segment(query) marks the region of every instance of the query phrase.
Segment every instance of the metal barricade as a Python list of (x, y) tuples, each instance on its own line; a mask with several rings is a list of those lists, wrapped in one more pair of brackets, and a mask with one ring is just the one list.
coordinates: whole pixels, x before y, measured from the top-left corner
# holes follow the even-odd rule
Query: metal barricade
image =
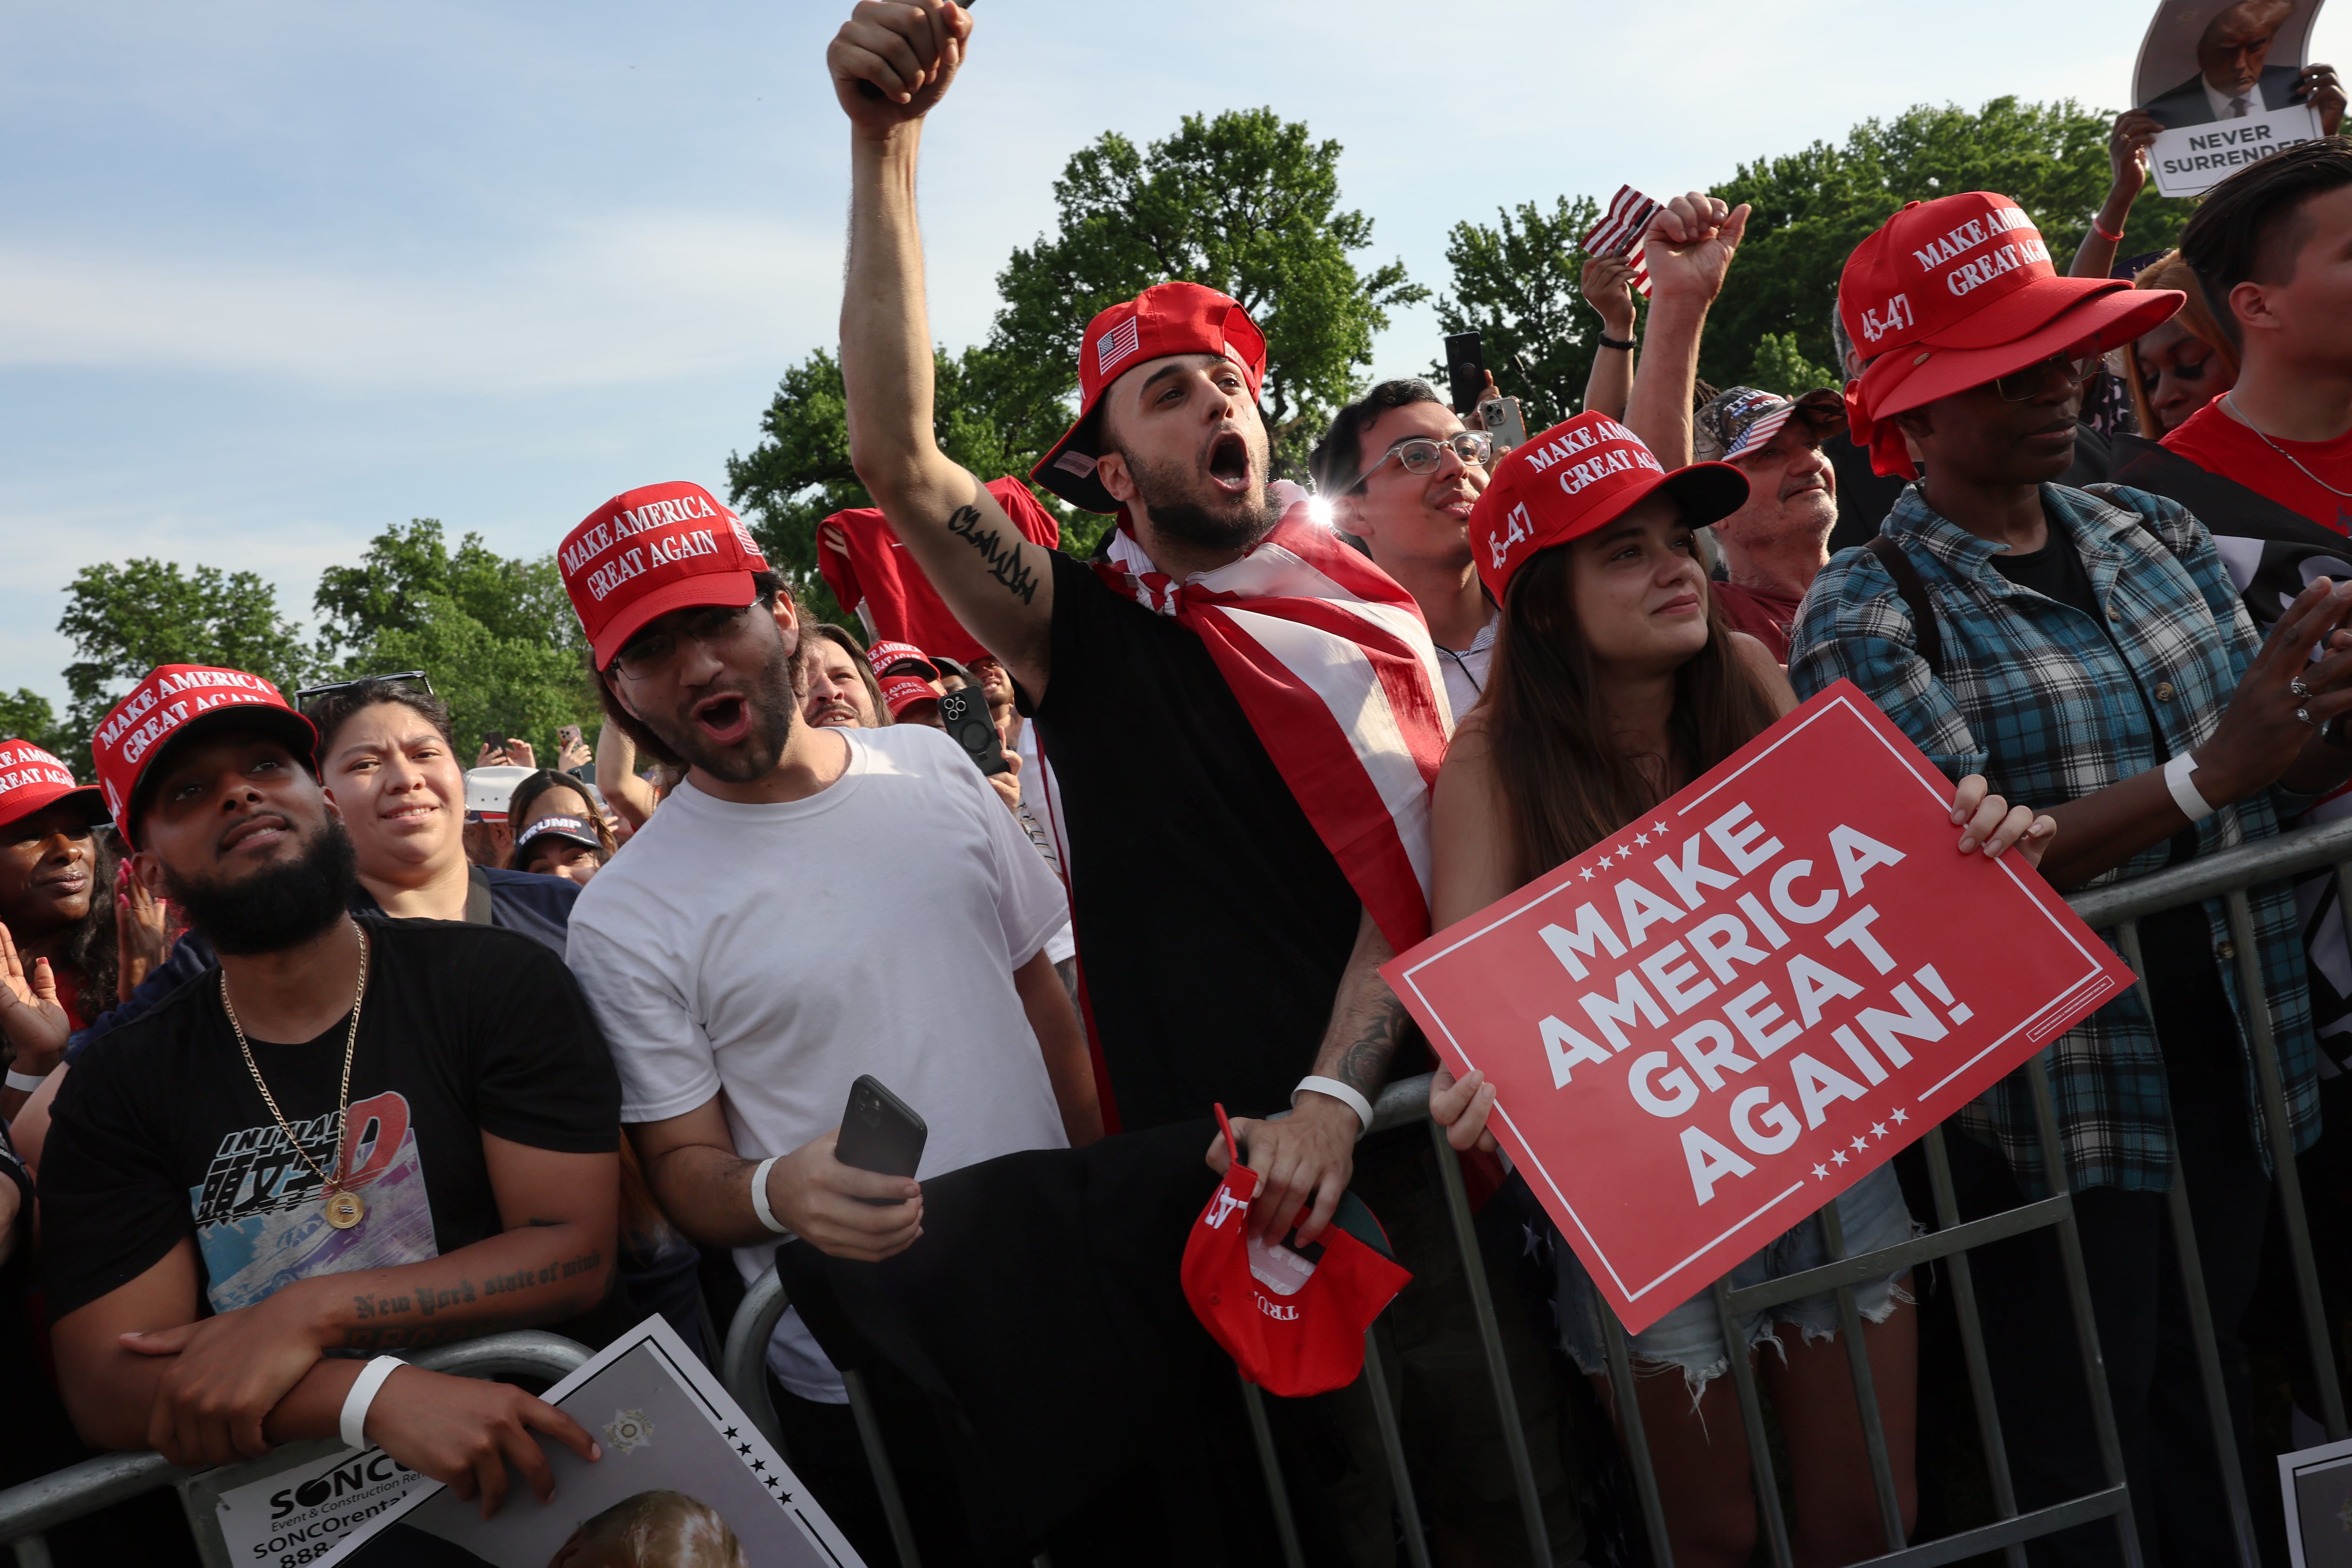
[[(51, 1568), (46, 1531), (146, 1492), (171, 1486), (180, 1491), (205, 1568), (232, 1568), (218, 1530), (209, 1512), (209, 1500), (291, 1456), (327, 1457), (342, 1446), (331, 1438), (284, 1446), (256, 1464), (203, 1469), (176, 1467), (156, 1452), (107, 1454), (0, 1492), (0, 1541), (11, 1548), (16, 1568)], [(575, 1342), (541, 1331), (518, 1331), (422, 1350), (402, 1358), (423, 1369), (476, 1377), (511, 1375), (560, 1379), (584, 1363), (591, 1352)]]
[[(2010, 1568), (2025, 1568), (2024, 1542), (2078, 1526), (2110, 1520), (2126, 1563), (2142, 1561), (2046, 1069), (2038, 1057), (2026, 1068), (2051, 1196), (1964, 1222), (1941, 1130), (1922, 1140), (1935, 1205), (1935, 1228), (1916, 1239), (1849, 1258), (1833, 1204), (1822, 1211), (1829, 1263), (1750, 1288), (1712, 1289), (1727, 1343), (1737, 1343), (1738, 1317), (1829, 1291), (1836, 1300), (1886, 1552), (1867, 1561), (1876, 1568), (1925, 1568), (1999, 1552)], [(2137, 923), (2149, 915), (2211, 897), (2223, 897), (2251, 1026), (2249, 1032), (2306, 1343), (2329, 1437), (2347, 1436), (2347, 1418), (2286, 1120), (2284, 1085), (2246, 889), (2321, 868), (2333, 868), (2352, 913), (2352, 819), (2307, 828), (2068, 900), (2094, 929), (2115, 931), (2126, 962), (2141, 971)], [(1853, 1293), (1858, 1287), (1940, 1259), (1947, 1268), (1995, 1518), (1990, 1522), (1921, 1543), (1908, 1542)], [(2029, 1511), (2020, 1510), (1999, 1420), (1968, 1254), (1971, 1249), (2041, 1229), (2054, 1231), (2105, 1485), (2082, 1496)], [(1434, 1142), (1447, 1213), (1463, 1261), (1531, 1563), (1550, 1562), (1540, 1505), (1461, 1173), (1441, 1130), (1427, 1121), (1428, 1077), (1391, 1083), (1376, 1102), (1373, 1132), (1423, 1121)], [(2238, 1568), (2256, 1568), (2259, 1558), (2184, 1182), (2176, 1175), (2168, 1208), (2199, 1356), (2201, 1384), (2235, 1534)], [(782, 1443), (764, 1376), (764, 1348), (788, 1304), (772, 1268), (753, 1284), (728, 1332), (721, 1379), (765, 1434)], [(1611, 1391), (1654, 1565), (1672, 1568), (1667, 1521), (1635, 1397), (1633, 1367), (1622, 1326), (1603, 1309)], [(1747, 1356), (1730, 1356), (1730, 1372), (1749, 1449), (1761, 1540), (1775, 1568), (1793, 1563), (1761, 1395)], [(1365, 1359), (1375, 1417), (1411, 1563), (1425, 1568), (1428, 1552), (1379, 1347), (1368, 1333)], [(1286, 1562), (1300, 1568), (1305, 1558), (1261, 1390), (1244, 1383), (1244, 1400)], [(919, 1568), (904, 1508), (863, 1383), (850, 1376), (852, 1408), (904, 1568)]]

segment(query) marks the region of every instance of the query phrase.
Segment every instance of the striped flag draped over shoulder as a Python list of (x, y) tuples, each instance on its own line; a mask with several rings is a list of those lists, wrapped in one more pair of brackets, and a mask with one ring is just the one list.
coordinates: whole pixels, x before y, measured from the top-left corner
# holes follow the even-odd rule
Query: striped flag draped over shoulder
[(1433, 647), (1416, 603), (1391, 578), (1310, 518), (1303, 502), (1289, 508), (1268, 538), (1239, 561), (1179, 584), (1160, 573), (1122, 527), (1096, 569), (1113, 589), (1200, 635), (1256, 735), (1385, 937), (1399, 952), (1428, 934), (1431, 856), (1430, 793), (1452, 728)]
[(1647, 224), (1663, 205), (1627, 185), (1621, 185), (1597, 226), (1582, 240), (1582, 247), (1589, 255), (1626, 258), (1634, 270), (1634, 287), (1646, 298), (1652, 293), (1641, 241)]

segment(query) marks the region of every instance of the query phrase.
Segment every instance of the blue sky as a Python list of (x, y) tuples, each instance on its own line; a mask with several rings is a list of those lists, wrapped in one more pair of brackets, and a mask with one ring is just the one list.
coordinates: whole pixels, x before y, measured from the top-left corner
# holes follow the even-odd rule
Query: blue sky
[[(233, 0), (201, 7), (80, 2), (0, 7), (0, 690), (26, 684), (62, 700), (61, 589), (82, 565), (143, 554), (264, 573), (299, 616), (319, 575), (390, 522), (433, 515), (510, 553), (541, 552), (604, 497), (636, 483), (689, 478), (721, 489), (725, 456), (754, 444), (756, 419), (783, 367), (835, 337), (846, 188), (845, 135), (822, 70), (823, 47), (847, 8), (821, 3), (308, 5)], [(1051, 222), (1050, 184), (1068, 154), (1108, 128), (1150, 140), (1188, 112), (1266, 104), (1344, 143), (1343, 195), (1377, 220), (1371, 260), (1402, 257), (1415, 279), (1442, 288), (1445, 228), (1508, 203), (1635, 184), (1665, 195), (1923, 100), (1975, 104), (2003, 92), (2121, 105), (2146, 5), (1984, 0), (1959, 8), (1822, 0), (1798, 12), (1728, 0), (1474, 7), (1365, 0), (1342, 7), (1201, 0), (1172, 7), (1094, 0), (980, 0), (971, 64), (927, 137), (924, 200), (935, 333), (952, 347), (985, 335), (998, 268)], [(1422, 308), (1398, 316), (1373, 370), (1405, 374), (1433, 357), (1435, 321)], [(2314, 57), (2352, 63), (2352, 5), (2321, 22)]]

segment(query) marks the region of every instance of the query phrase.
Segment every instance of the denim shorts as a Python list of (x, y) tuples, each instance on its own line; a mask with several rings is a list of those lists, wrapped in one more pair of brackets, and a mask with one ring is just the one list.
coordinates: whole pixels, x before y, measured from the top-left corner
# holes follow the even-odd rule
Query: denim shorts
[[(1708, 1382), (1729, 1368), (1711, 1286), (1631, 1339), (1630, 1350), (1637, 1361), (1680, 1366), (1695, 1401)], [(1896, 1245), (1918, 1235), (1892, 1168), (1884, 1165), (1836, 1198), (1848, 1257)], [(1589, 1375), (1606, 1375), (1607, 1363), (1601, 1299), (1580, 1260), (1564, 1242), (1555, 1243), (1562, 1343), (1580, 1369)], [(1822, 1266), (1831, 1261), (1819, 1214), (1808, 1216), (1731, 1270), (1725, 1279), (1734, 1289), (1750, 1287)], [(1806, 1342), (1834, 1338), (1839, 1323), (1834, 1294), (1824, 1292), (1743, 1315), (1738, 1327), (1749, 1351), (1768, 1342), (1780, 1348), (1776, 1325), (1788, 1322), (1801, 1331)], [(1911, 1300), (1896, 1287), (1900, 1274), (1854, 1287), (1858, 1312), (1870, 1323), (1885, 1322), (1898, 1302)]]

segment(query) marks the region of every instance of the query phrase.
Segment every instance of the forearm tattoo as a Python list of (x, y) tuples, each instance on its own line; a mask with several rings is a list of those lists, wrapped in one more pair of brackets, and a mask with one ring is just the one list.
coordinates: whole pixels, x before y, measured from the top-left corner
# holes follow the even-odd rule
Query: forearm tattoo
[(982, 556), (992, 576), (1026, 604), (1033, 604), (1040, 578), (1034, 570), (1022, 562), (1018, 541), (1006, 544), (998, 530), (982, 525), (979, 509), (967, 505), (955, 510), (948, 521), (949, 531), (969, 542)]
[(1410, 1016), (1395, 996), (1384, 987), (1355, 1039), (1346, 1047), (1332, 1076), (1372, 1100), (1386, 1082), (1388, 1071), (1411, 1024)]

